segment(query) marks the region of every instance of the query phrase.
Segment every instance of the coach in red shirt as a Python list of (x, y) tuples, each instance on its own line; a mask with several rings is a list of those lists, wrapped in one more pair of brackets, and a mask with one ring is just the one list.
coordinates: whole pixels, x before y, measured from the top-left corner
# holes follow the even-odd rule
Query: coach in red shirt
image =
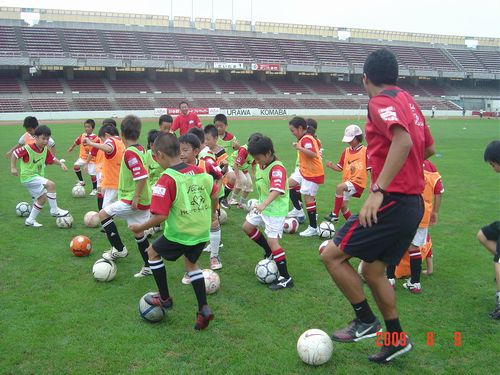
[[(363, 83), (370, 98), (368, 105), (368, 117), (366, 125), (367, 154), (372, 168), (370, 193), (358, 215), (351, 216), (322, 254), (322, 258), (330, 275), (341, 291), (352, 304), (356, 317), (346, 328), (333, 332), (332, 339), (341, 342), (355, 342), (365, 338), (376, 337), (376, 344), (382, 347), (379, 353), (368, 357), (372, 362), (385, 363), (411, 350), (413, 346), (407, 335), (401, 328), (395, 302), (395, 292), (385, 276), (386, 266), (398, 264), (416, 232), (423, 213), (423, 202), (421, 196), (424, 186), (422, 161), (434, 153), (433, 140), (421, 111), (411, 95), (397, 87), (398, 65), (394, 54), (386, 49), (379, 49), (369, 55), (364, 65)], [(361, 279), (348, 261), (352, 256), (363, 260), (362, 273), (384, 318), (387, 332), (382, 333), (381, 325), (370, 308), (363, 291)]]
[(188, 133), (189, 129), (196, 127), (201, 129), (202, 124), (198, 117), (195, 113), (189, 111), (189, 106), (187, 102), (184, 101), (179, 104), (179, 108), (181, 113), (174, 119), (172, 126), (170, 130), (173, 134), (178, 128), (181, 136)]

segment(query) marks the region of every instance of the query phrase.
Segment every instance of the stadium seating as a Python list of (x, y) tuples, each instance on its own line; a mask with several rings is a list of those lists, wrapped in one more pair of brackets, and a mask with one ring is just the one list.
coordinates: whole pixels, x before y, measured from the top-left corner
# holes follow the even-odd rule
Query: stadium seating
[(115, 92), (120, 93), (132, 93), (147, 92), (151, 92), (151, 90), (147, 84), (144, 78), (133, 76), (128, 76), (122, 75), (114, 81), (109, 82)]
[(111, 104), (108, 99), (104, 98), (76, 98), (72, 100), (76, 110), (85, 111), (103, 111), (112, 110), (113, 108)]
[(62, 92), (63, 89), (57, 77), (46, 76), (48, 77), (40, 77), (34, 78), (26, 82), (28, 89), (31, 93), (51, 93)]
[(106, 93), (107, 90), (103, 82), (100, 78), (89, 77), (81, 78), (76, 78), (72, 80), (68, 80), (67, 83), (71, 90), (71, 91), (75, 91), (81, 93)]
[(149, 98), (117, 98), (115, 99), (121, 109), (126, 110), (149, 110), (155, 107), (153, 105)]
[(448, 51), (460, 64), (465, 70), (470, 71), (486, 71), (486, 69), (481, 63), (474, 53), (469, 50), (463, 50), (449, 49)]
[(237, 37), (223, 36), (214, 36), (216, 35), (210, 37), (219, 55), (223, 60), (234, 60), (244, 62), (252, 62), (253, 58), (248, 51), (244, 44), (242, 39)]
[(128, 57), (140, 59), (141, 58), (146, 58), (145, 53), (142, 49), (138, 39), (136, 33), (129, 31), (117, 31), (103, 30), (102, 33), (107, 44), (110, 53), (117, 57)]
[(500, 73), (500, 52), (498, 51), (477, 50), (472, 52), (478, 60), (491, 72)]
[(33, 111), (47, 112), (62, 111), (69, 111), (70, 109), (67, 102), (63, 99), (55, 98), (38, 98), (34, 99), (29, 99), (28, 101), (30, 106)]
[(249, 38), (245, 37), (243, 39), (248, 49), (251, 53), (255, 60), (260, 61), (276, 63), (285, 63), (286, 61), (285, 57), (279, 50), (276, 44), (276, 41), (272, 39), (258, 38)]
[(305, 44), (313, 54), (319, 62), (326, 64), (331, 65), (347, 66), (347, 62), (336, 47), (336, 43), (327, 42), (311, 41), (306, 41)]
[(207, 61), (218, 61), (219, 59), (216, 52), (210, 43), (208, 38), (204, 35), (178, 34), (177, 33), (176, 38), (177, 42), (181, 48), (184, 52), (186, 57), (190, 60)]
[(224, 80), (217, 79), (219, 80), (212, 80), (212, 82), (218, 89), (216, 90), (225, 93), (227, 93), (231, 92), (236, 94), (250, 94), (249, 88), (240, 80), (233, 80), (229, 82), (225, 82)]
[(0, 98), (0, 112), (5, 112), (3, 113), (10, 112), (22, 112), (24, 111), (24, 107), (20, 99), (8, 99)]
[(142, 32), (137, 34), (144, 45), (145, 53), (150, 54), (153, 58), (157, 58), (178, 60), (182, 59), (182, 53), (177, 45), (175, 40), (172, 34), (167, 33), (147, 32)]
[(62, 33), (64, 40), (69, 52), (74, 56), (93, 56), (98, 57), (105, 56), (105, 51), (100, 41), (98, 33), (96, 30), (88, 30), (68, 29), (64, 29)]
[(19, 44), (17, 40), (14, 27), (8, 27), (0, 26), (0, 55), (12, 55), (16, 56), (20, 54)]
[(20, 30), (26, 51), (32, 56), (64, 56), (64, 50), (58, 37), (57, 29), (43, 28), (32, 28), (23, 27)]
[(18, 82), (16, 78), (12, 77), (0, 77), (0, 93), (21, 93), (21, 90)]

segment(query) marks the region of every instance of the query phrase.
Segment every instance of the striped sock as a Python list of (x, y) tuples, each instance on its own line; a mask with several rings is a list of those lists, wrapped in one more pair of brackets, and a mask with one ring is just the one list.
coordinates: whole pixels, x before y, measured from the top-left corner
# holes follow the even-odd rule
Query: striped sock
[(310, 225), (313, 228), (317, 228), (316, 209), (316, 202), (315, 200), (312, 202), (306, 203), (306, 209), (308, 214)]
[(100, 222), (104, 230), (111, 245), (112, 246), (118, 251), (123, 251), (124, 247), (116, 226), (112, 217), (109, 217)]
[(279, 248), (279, 249), (272, 251), (273, 258), (276, 263), (281, 276), (282, 276), (288, 279), (290, 277), (287, 270), (286, 254), (283, 248)]
[(220, 225), (217, 226), (217, 227), (210, 230), (210, 241), (211, 257), (217, 257), (219, 254), (219, 248), (221, 240), (221, 232)]
[(30, 222), (34, 222), (39, 214), (43, 208), (43, 205), (41, 205), (37, 202), (34, 202), (30, 214), (27, 220)]
[(205, 305), (207, 304), (206, 290), (205, 286), (205, 282), (202, 271), (198, 268), (197, 270), (188, 272), (188, 276), (190, 277), (191, 281), (191, 286), (192, 284), (197, 299), (199, 310)]
[(272, 252), (265, 238), (260, 230), (256, 228), (254, 228), (254, 230), (249, 234), (248, 235), (249, 238), (255, 242), (261, 247), (264, 249), (265, 254), (264, 254), (266, 258), (267, 258), (272, 255)]
[(46, 193), (46, 197), (47, 196), (50, 209), (51, 213), (54, 213), (58, 211), (57, 200), (56, 198), (57, 196), (55, 192), (51, 193)]
[(410, 249), (409, 251), (410, 261), (411, 279), (411, 283), (418, 283), (420, 282), (420, 278), (422, 266), (422, 258), (421, 253), (419, 248), (415, 249)]
[(148, 261), (148, 257), (147, 250), (149, 247), (149, 242), (146, 235), (143, 235), (143, 237), (135, 237), (136, 242), (141, 256), (144, 262), (144, 266), (147, 267), (149, 266)]
[(148, 264), (152, 272), (159, 291), (160, 296), (163, 301), (167, 300), (170, 297), (168, 287), (166, 275), (166, 270), (162, 259), (157, 260), (148, 260)]

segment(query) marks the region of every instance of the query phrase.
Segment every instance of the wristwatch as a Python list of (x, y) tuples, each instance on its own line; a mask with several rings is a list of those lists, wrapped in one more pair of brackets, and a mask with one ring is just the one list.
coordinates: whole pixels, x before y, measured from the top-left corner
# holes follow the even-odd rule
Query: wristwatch
[(370, 191), (374, 193), (379, 192), (383, 194), (385, 194), (385, 190), (381, 188), (378, 184), (374, 183), (374, 185), (373, 183), (370, 189)]

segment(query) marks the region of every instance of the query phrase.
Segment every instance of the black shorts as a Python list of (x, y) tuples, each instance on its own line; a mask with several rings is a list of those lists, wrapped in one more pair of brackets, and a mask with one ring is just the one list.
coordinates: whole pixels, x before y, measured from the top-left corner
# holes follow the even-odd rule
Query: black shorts
[(423, 200), (420, 195), (386, 194), (377, 215), (378, 223), (365, 228), (359, 223), (358, 215), (351, 216), (342, 228), (337, 233), (333, 241), (345, 253), (350, 256), (359, 258), (367, 262), (378, 260), (390, 265), (397, 265), (412, 241), (423, 215), (424, 209)]
[(481, 228), (482, 233), (483, 233), (487, 240), (496, 242), (496, 256), (494, 259), (495, 262), (499, 262), (500, 254), (500, 221), (496, 221), (487, 226)]
[(163, 258), (169, 261), (175, 261), (183, 255), (192, 263), (196, 263), (202, 253), (204, 247), (207, 242), (202, 242), (198, 244), (194, 245), (186, 245), (175, 242), (169, 240), (163, 235), (162, 235), (154, 241), (152, 245), (153, 249)]

